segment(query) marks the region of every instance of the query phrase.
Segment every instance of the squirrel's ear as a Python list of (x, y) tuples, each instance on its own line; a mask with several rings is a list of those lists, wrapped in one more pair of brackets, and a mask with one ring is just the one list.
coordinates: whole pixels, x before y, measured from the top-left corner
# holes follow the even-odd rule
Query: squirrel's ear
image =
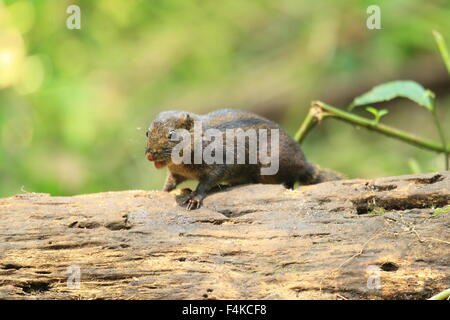
[(194, 122), (192, 118), (189, 114), (190, 113), (185, 113), (183, 119), (183, 123), (185, 128), (189, 130), (193, 125), (193, 121)]

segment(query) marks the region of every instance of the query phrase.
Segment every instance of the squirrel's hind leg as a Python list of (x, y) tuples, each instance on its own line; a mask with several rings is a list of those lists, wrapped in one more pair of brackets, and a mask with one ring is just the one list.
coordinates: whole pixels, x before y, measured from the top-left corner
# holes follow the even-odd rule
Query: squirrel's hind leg
[(286, 189), (290, 189), (292, 190), (294, 189), (295, 181), (287, 181), (289, 182), (284, 182), (283, 185)]

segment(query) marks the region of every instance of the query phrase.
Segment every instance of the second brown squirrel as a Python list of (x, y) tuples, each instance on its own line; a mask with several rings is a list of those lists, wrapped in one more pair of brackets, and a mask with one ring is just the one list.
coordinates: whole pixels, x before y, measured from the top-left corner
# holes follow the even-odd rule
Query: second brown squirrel
[[(340, 175), (330, 170), (320, 168), (308, 162), (298, 144), (278, 124), (256, 114), (239, 110), (225, 109), (202, 115), (181, 111), (171, 111), (161, 112), (151, 124), (147, 132), (146, 158), (154, 163), (156, 168), (168, 167), (168, 175), (163, 190), (168, 191), (175, 189), (177, 185), (186, 180), (195, 180), (199, 181), (197, 188), (190, 195), (186, 202), (188, 211), (199, 207), (209, 191), (221, 183), (225, 183), (232, 186), (250, 183), (275, 184), (282, 184), (287, 188), (293, 189), (295, 182), (305, 185), (340, 179)], [(216, 129), (225, 137), (226, 129), (241, 129), (245, 131), (249, 129), (268, 129), (266, 130), (277, 129), (279, 133), (279, 168), (275, 175), (261, 175), (261, 168), (267, 166), (258, 160), (255, 164), (221, 163), (207, 164), (203, 161), (197, 164), (180, 163), (176, 164), (171, 157), (173, 148), (180, 142), (173, 138), (177, 129), (185, 129), (191, 137), (192, 147), (196, 143), (200, 143), (203, 148), (207, 145), (203, 137), (194, 136), (194, 122), (201, 123), (203, 132), (207, 129)], [(247, 160), (249, 157), (249, 141), (245, 139), (244, 151)], [(192, 158), (194, 158), (194, 148), (191, 148)], [(270, 138), (267, 149), (270, 150)]]

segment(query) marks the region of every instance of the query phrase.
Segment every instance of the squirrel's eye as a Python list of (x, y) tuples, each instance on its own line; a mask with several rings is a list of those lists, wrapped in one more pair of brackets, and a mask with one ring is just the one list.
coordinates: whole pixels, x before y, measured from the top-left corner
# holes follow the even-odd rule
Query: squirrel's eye
[(146, 136), (148, 139), (149, 134), (147, 130), (146, 132)]
[(176, 138), (176, 131), (174, 130), (170, 130), (168, 136), (169, 140), (170, 138), (171, 140)]

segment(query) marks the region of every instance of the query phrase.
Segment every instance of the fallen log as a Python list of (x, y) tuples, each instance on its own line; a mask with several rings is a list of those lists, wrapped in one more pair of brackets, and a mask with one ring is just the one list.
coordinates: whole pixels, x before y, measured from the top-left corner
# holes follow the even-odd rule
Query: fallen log
[(185, 195), (179, 191), (170, 193), (136, 190), (61, 197), (38, 193), (21, 194), (0, 200), (0, 298), (9, 299), (426, 299), (450, 287), (450, 172), (361, 180), (346, 180), (301, 187), (291, 192), (278, 185), (248, 185), (226, 189), (208, 196), (200, 210), (186, 211), (181, 205)]

